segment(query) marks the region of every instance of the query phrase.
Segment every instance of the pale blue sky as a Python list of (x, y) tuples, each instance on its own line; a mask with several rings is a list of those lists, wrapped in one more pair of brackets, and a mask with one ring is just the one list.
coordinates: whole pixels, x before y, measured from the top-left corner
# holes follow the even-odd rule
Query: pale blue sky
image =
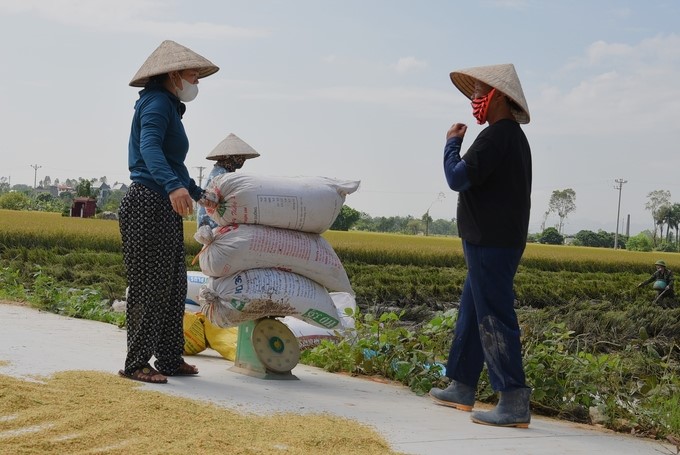
[[(574, 188), (577, 208), (566, 221), (565, 232), (574, 233), (581, 229), (615, 231), (618, 195), (614, 180), (624, 177), (620, 219), (631, 213), (631, 233), (652, 227), (651, 214), (643, 208), (650, 190), (671, 190), (673, 202), (680, 202), (680, 85), (680, 2), (676, 0), (623, 1), (571, 0), (426, 1), (382, 0), (309, 1), (13, 0), (0, 0), (1, 157), (0, 177), (10, 177), (12, 183), (34, 184), (34, 164), (40, 165), (37, 178), (109, 177), (109, 181), (129, 181), (126, 162), (129, 127), (137, 90), (126, 85), (145, 59), (165, 39), (172, 39), (209, 58), (222, 70), (201, 81), (199, 97), (189, 104), (184, 120), (191, 146), (187, 163), (196, 179), (199, 166), (212, 166), (205, 156), (230, 133), (235, 133), (261, 153), (261, 158), (247, 162), (244, 171), (281, 176), (313, 175), (362, 180), (361, 188), (345, 200), (348, 205), (373, 216), (410, 215), (420, 218), (428, 208), (435, 219), (455, 217), (456, 194), (446, 187), (441, 162), (445, 131), (458, 120), (470, 126), (463, 151), (481, 130), (471, 116), (469, 103), (450, 82), (449, 71), (478, 65), (515, 63), (533, 119), (525, 128), (534, 154), (534, 184), (531, 232), (538, 232), (553, 189)], [(557, 224), (557, 217), (550, 216), (546, 225)], [(435, 202), (440, 191), (447, 195), (443, 201)]]

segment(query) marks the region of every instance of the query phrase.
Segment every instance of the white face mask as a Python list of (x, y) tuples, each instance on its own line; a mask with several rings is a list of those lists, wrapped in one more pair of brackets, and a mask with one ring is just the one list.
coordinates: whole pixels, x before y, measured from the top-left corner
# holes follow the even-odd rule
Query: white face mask
[(175, 86), (176, 90), (176, 94), (179, 99), (184, 102), (189, 102), (195, 99), (198, 93), (198, 88), (197, 84), (192, 84), (182, 78), (182, 84), (184, 88), (180, 89)]

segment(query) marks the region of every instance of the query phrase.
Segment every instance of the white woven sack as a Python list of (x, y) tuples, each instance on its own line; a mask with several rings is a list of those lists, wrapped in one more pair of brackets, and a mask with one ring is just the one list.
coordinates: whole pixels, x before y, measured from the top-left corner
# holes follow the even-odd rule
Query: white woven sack
[(208, 214), (220, 225), (238, 224), (256, 224), (321, 234), (331, 226), (340, 212), (346, 196), (357, 191), (360, 181), (339, 180), (325, 177), (287, 177), (261, 176), (240, 172), (223, 174), (214, 178), (208, 187), (208, 191), (216, 194), (220, 202), (218, 208), (207, 210)]
[[(337, 292), (331, 292), (330, 295), (334, 303), (340, 320), (340, 326), (334, 329), (330, 329), (314, 326), (294, 317), (288, 316), (278, 319), (283, 323), (292, 331), (297, 340), (301, 350), (310, 349), (320, 344), (322, 340), (337, 341), (349, 332), (353, 331), (355, 324), (356, 301), (353, 296), (347, 293)], [(349, 315), (345, 313), (345, 308), (350, 308), (353, 312)]]
[(200, 292), (201, 310), (212, 323), (221, 327), (230, 327), (249, 321), (267, 317), (277, 317), (292, 316), (316, 326), (331, 329), (341, 326), (337, 310), (327, 290), (314, 281), (297, 274), (276, 269), (250, 269), (227, 277), (210, 278)]
[(198, 305), (200, 289), (207, 282), (208, 276), (200, 272), (196, 271), (187, 271), (187, 294), (186, 299), (191, 301), (197, 305)]
[(199, 255), (199, 262), (201, 269), (205, 275), (216, 277), (228, 276), (244, 270), (259, 268), (276, 268), (297, 273), (315, 281), (331, 291), (336, 291), (353, 293), (347, 274), (340, 260), (332, 247), (321, 235), (266, 226), (242, 224), (238, 225), (220, 226), (214, 229), (203, 225), (193, 237), (204, 246)]

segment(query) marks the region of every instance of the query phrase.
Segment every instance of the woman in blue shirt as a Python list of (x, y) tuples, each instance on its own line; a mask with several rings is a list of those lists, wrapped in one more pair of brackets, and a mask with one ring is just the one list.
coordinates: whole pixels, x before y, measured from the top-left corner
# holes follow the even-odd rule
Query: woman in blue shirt
[[(135, 105), (128, 148), (128, 162), (132, 183), (121, 203), (119, 215), (128, 286), (127, 309), (127, 355), (124, 369), (119, 371), (119, 375), (135, 380), (154, 383), (167, 383), (167, 376), (198, 374), (197, 368), (182, 359), (184, 340), (182, 324), (187, 285), (183, 228), (183, 217), (193, 212), (193, 203), (215, 205), (203, 196), (203, 192), (190, 177), (184, 162), (189, 148), (188, 140), (181, 121), (186, 108), (184, 102), (192, 101), (198, 93), (198, 79), (214, 74), (219, 68), (205, 58), (185, 47), (169, 40), (163, 42), (147, 59), (129, 84), (134, 87), (144, 87)], [(156, 357), (154, 369), (150, 364), (152, 357)]]

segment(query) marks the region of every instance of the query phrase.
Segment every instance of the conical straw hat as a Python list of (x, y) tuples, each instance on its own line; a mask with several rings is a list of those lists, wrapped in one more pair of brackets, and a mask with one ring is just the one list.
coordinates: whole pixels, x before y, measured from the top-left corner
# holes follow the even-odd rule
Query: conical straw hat
[(246, 159), (260, 156), (260, 154), (236, 135), (231, 132), (227, 137), (216, 146), (206, 157), (207, 159), (218, 160), (219, 157), (235, 155), (241, 155), (246, 157)]
[(514, 102), (520, 110), (513, 108), (512, 113), (518, 123), (523, 124), (529, 123), (530, 117), (528, 106), (517, 74), (513, 64), (499, 64), (501, 65), (482, 66), (459, 70), (450, 73), (450, 77), (453, 83), (467, 98), (472, 99), (476, 79), (502, 92), (514, 101)]
[(147, 59), (134, 76), (129, 85), (135, 87), (144, 87), (150, 78), (154, 76), (175, 71), (179, 71), (189, 69), (195, 69), (199, 71), (199, 79), (214, 74), (220, 69), (207, 59), (187, 48), (171, 40), (165, 40), (161, 44)]

